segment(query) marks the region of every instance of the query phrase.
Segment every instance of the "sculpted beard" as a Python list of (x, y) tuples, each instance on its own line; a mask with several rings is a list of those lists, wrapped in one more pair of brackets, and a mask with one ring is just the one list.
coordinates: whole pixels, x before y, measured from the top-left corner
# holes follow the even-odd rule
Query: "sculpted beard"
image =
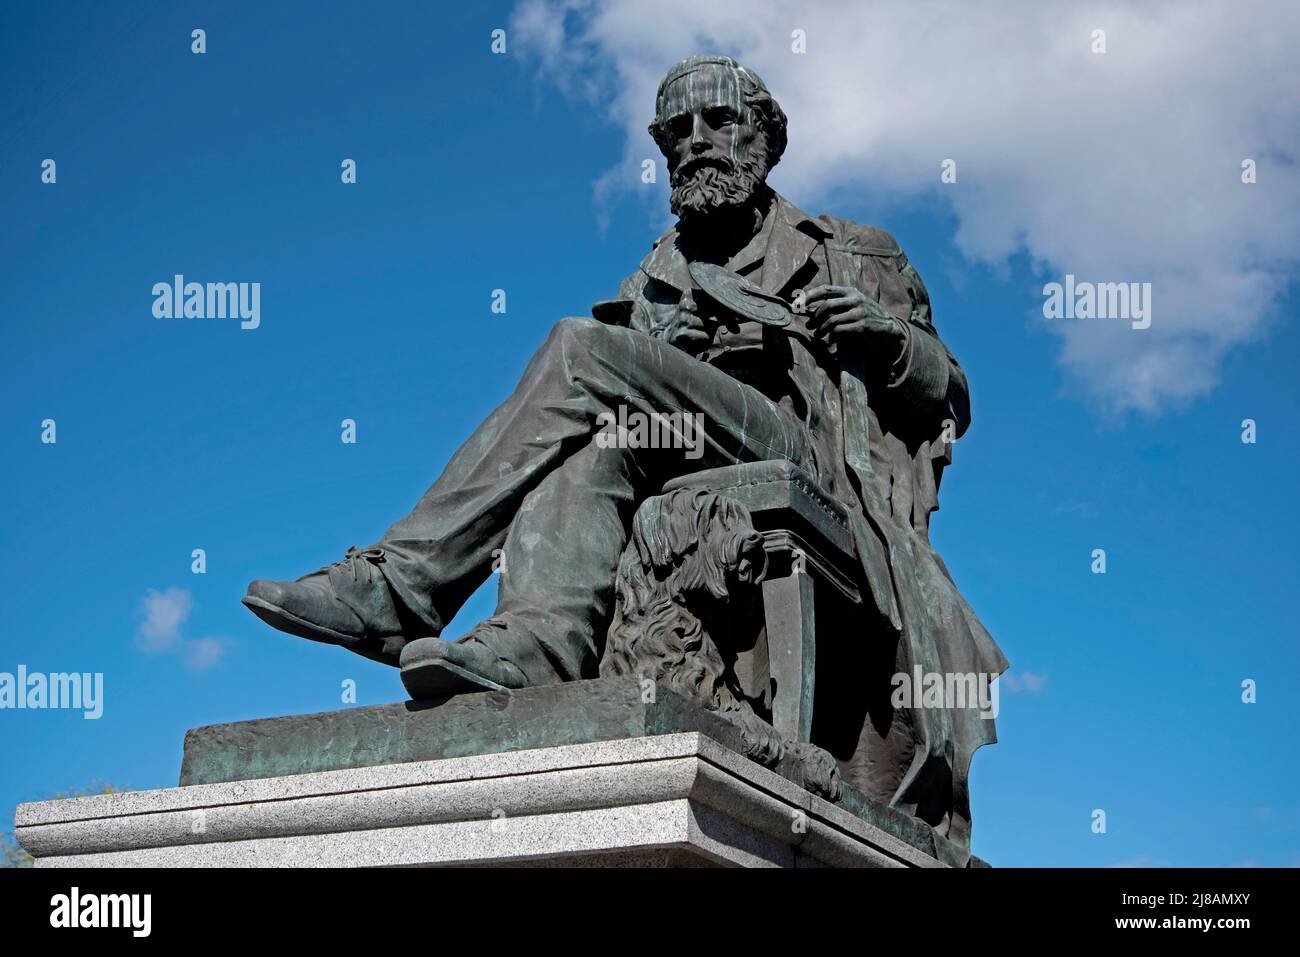
[(765, 138), (760, 135), (754, 139), (745, 157), (738, 164), (722, 156), (703, 157), (686, 161), (674, 171), (671, 178), (670, 209), (679, 218), (688, 218), (723, 208), (738, 208), (748, 203), (765, 180), (767, 171)]

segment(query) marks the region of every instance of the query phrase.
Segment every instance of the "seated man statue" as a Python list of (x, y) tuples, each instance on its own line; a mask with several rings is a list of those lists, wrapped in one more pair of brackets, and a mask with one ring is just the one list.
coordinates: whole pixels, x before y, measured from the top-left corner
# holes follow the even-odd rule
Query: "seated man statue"
[[(970, 424), (966, 378), (934, 330), (926, 287), (893, 238), (881, 229), (803, 212), (766, 184), (787, 143), (787, 118), (759, 76), (726, 56), (699, 56), (676, 64), (660, 82), (651, 133), (667, 160), (676, 225), (660, 239), (612, 300), (593, 306), (593, 317), (561, 319), (530, 361), (512, 395), (475, 430), (413, 509), (370, 547), (349, 549), (344, 560), (292, 582), (254, 581), (244, 602), (273, 627), (402, 667), (408, 689), (420, 697), (497, 688), (514, 689), (596, 677), (613, 610), (615, 574), (638, 506), (671, 479), (708, 468), (777, 459), (798, 465), (850, 512), (863, 588), (862, 638), (886, 647), (894, 673), (1000, 674), (1007, 666), (999, 650), (960, 595), (928, 541), (928, 524), (951, 443)], [(887, 706), (874, 706), (844, 779), (874, 798), (924, 820), (961, 847), (969, 844), (968, 766), (974, 749), (995, 739), (993, 722), (968, 709)], [(685, 414), (700, 425), (693, 448), (647, 448), (596, 439), (619, 410), (650, 416)], [(440, 638), (445, 625), (496, 566), (502, 567), (496, 613), (453, 641)], [(698, 278), (722, 274), (760, 306), (778, 304), (791, 321), (770, 324), (724, 309)]]

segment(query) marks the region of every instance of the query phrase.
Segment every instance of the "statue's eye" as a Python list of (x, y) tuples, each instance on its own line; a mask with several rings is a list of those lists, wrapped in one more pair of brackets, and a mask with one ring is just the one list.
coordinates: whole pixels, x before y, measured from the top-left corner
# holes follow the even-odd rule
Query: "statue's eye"
[(736, 112), (729, 107), (712, 107), (704, 111), (704, 118), (711, 128), (718, 129), (736, 122)]
[(667, 127), (669, 131), (675, 138), (680, 139), (689, 136), (692, 130), (692, 121), (689, 115), (682, 114), (674, 117), (668, 121)]

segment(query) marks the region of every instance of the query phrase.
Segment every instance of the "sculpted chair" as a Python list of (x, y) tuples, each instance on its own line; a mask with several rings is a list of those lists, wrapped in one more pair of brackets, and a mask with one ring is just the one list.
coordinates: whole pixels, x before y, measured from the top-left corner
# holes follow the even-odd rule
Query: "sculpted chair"
[(832, 626), (862, 600), (857, 584), (858, 570), (854, 545), (845, 510), (803, 470), (784, 460), (771, 460), (697, 472), (666, 483), (663, 492), (694, 488), (720, 494), (745, 506), (762, 540), (768, 570), (761, 583), (761, 625), (750, 648), (739, 650), (736, 671), (743, 687), (764, 709), (777, 731), (792, 742), (811, 742), (816, 684), (818, 620), (826, 622), (830, 639)]
[(616, 608), (601, 666), (601, 675), (633, 674), (662, 682), (739, 725), (752, 758), (771, 765), (790, 752), (802, 762), (806, 787), (837, 800), (842, 786), (835, 758), (817, 744), (826, 734), (814, 733), (819, 623), (827, 629), (829, 665), (845, 664), (854, 649), (835, 647), (837, 638), (847, 642), (852, 631), (843, 627), (861, 601), (854, 545), (845, 510), (803, 470), (785, 460), (769, 460), (706, 470), (673, 479), (639, 509), (618, 576)]

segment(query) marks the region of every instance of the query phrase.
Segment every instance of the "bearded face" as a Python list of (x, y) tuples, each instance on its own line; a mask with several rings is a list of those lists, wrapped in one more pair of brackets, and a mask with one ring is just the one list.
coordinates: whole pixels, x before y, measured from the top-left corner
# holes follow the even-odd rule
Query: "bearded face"
[(664, 89), (659, 116), (659, 140), (667, 158), (670, 171), (670, 207), (679, 218), (692, 219), (720, 211), (739, 208), (750, 202), (768, 174), (767, 139), (753, 112), (745, 103), (736, 70), (719, 64), (708, 64), (673, 79)]
[(678, 166), (671, 174), (670, 208), (677, 217), (690, 218), (728, 207), (738, 208), (750, 202), (767, 175), (766, 151), (762, 145), (761, 133), (737, 161), (725, 155), (706, 155), (690, 158)]

